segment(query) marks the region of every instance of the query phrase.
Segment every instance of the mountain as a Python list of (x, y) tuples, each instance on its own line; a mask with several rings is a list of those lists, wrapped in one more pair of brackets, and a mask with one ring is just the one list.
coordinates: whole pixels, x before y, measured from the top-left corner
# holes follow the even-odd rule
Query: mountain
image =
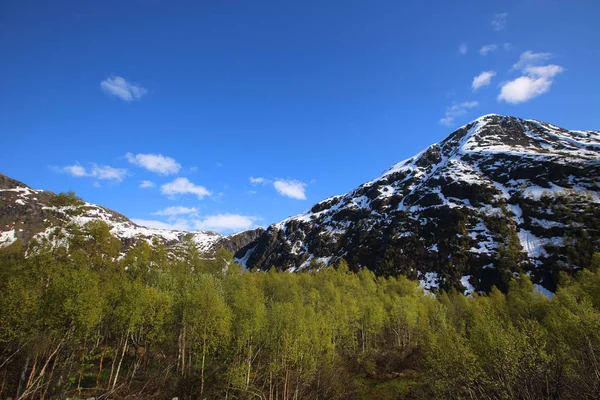
[(33, 189), (23, 183), (0, 174), (0, 248), (18, 241), (26, 244), (35, 239), (50, 238), (57, 227), (81, 226), (90, 221), (101, 220), (108, 224), (112, 234), (122, 242), (123, 252), (141, 240), (158, 241), (168, 246), (175, 246), (183, 240), (191, 239), (202, 253), (209, 254), (222, 247), (235, 254), (237, 261), (248, 268), (268, 269), (272, 267), (293, 271), (332, 265), (344, 258), (353, 270), (365, 266), (380, 275), (404, 274), (420, 281), (425, 288), (457, 288), (467, 291), (489, 290), (493, 284), (504, 289), (513, 274), (527, 272), (536, 283), (554, 291), (560, 271), (572, 272), (590, 264), (593, 252), (600, 250), (600, 132), (567, 130), (548, 123), (498, 115), (486, 115), (458, 129), (441, 142), (432, 145), (416, 155), (391, 167), (379, 177), (346, 194), (331, 197), (318, 203), (305, 212), (270, 226), (227, 236), (212, 232), (188, 232), (146, 228), (138, 225), (115, 211), (83, 201), (72, 195)]
[(0, 247), (8, 246), (19, 240), (25, 245), (35, 239), (50, 238), (58, 227), (68, 227), (73, 224), (81, 226), (90, 221), (101, 220), (108, 224), (112, 235), (119, 239), (123, 246), (123, 251), (142, 240), (150, 242), (156, 240), (168, 246), (176, 245), (183, 240), (192, 239), (200, 252), (209, 254), (222, 247), (233, 253), (255, 239), (262, 233), (262, 228), (228, 236), (208, 231), (191, 232), (146, 228), (136, 224), (126, 217), (110, 209), (83, 201), (70, 194), (55, 194), (49, 191), (34, 189), (21, 182), (0, 174)]
[(237, 260), (249, 268), (301, 270), (334, 263), (344, 258), (353, 269), (365, 266), (382, 275), (401, 273), (420, 281), (425, 288), (459, 288), (466, 291), (489, 290), (493, 284), (504, 289), (513, 273), (527, 272), (539, 284), (553, 291), (560, 271), (570, 272), (588, 265), (594, 251), (600, 248), (600, 132), (567, 130), (548, 123), (498, 115), (486, 115), (462, 127), (418, 154), (393, 166), (377, 178), (348, 193), (323, 200), (304, 213), (270, 226), (258, 238), (236, 253)]

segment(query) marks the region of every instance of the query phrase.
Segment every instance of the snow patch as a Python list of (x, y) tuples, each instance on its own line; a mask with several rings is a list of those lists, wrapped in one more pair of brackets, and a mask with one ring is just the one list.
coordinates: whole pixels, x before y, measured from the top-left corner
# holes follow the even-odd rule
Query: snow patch
[(10, 230), (8, 231), (4, 231), (0, 232), (0, 247), (6, 247), (10, 245), (16, 241), (17, 239), (15, 230)]
[(461, 277), (460, 281), (463, 286), (464, 287), (465, 287), (464, 295), (470, 296), (474, 291), (475, 293), (475, 289), (469, 281), (471, 277), (470, 275), (466, 275)]
[(424, 274), (424, 278), (419, 280), (419, 286), (427, 290), (439, 288), (438, 275), (436, 272), (427, 272)]

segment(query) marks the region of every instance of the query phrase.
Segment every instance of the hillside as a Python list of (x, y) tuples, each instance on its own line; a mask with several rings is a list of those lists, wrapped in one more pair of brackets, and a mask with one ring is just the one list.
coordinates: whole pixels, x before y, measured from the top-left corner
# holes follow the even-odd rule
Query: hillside
[(377, 178), (348, 193), (323, 200), (304, 213), (270, 226), (258, 239), (236, 254), (237, 259), (249, 268), (301, 270), (334, 263), (344, 257), (353, 268), (365, 266), (382, 275), (401, 273), (418, 280), (427, 288), (459, 287), (466, 291), (487, 290), (494, 284), (504, 288), (514, 272), (529, 272), (535, 282), (553, 290), (559, 270), (573, 271), (588, 264), (594, 249), (600, 249), (600, 185), (600, 132), (567, 130), (548, 123), (498, 115), (485, 115), (458, 129), (441, 142), (432, 145), (413, 157), (394, 165)]
[(82, 226), (91, 221), (100, 220), (108, 223), (112, 235), (121, 241), (123, 252), (141, 240), (145, 240), (151, 243), (155, 240), (168, 246), (176, 245), (184, 240), (192, 240), (201, 253), (208, 254), (219, 248), (224, 248), (233, 253), (256, 238), (263, 231), (259, 229), (228, 236), (225, 236), (215, 232), (203, 231), (190, 232), (149, 228), (137, 225), (126, 217), (110, 209), (83, 201), (73, 196), (64, 194), (55, 194), (49, 191), (34, 189), (21, 182), (0, 174), (0, 247), (6, 247), (19, 240), (25, 245), (34, 240), (40, 241), (44, 239), (57, 240), (56, 228), (64, 228), (67, 233), (71, 226)]

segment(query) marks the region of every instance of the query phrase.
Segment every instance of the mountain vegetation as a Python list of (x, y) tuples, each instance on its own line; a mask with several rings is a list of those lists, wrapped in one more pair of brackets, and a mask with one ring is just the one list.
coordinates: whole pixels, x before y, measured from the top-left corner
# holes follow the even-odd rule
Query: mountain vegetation
[[(221, 248), (208, 260), (191, 240), (169, 249), (157, 239), (152, 245), (142, 240), (123, 254), (120, 241), (111, 234), (111, 227), (104, 221), (90, 221), (58, 241), (47, 238), (32, 242), (22, 249), (18, 240), (0, 252), (0, 399), (88, 398), (271, 399), (421, 399), (439, 398), (536, 399), (540, 398), (591, 399), (600, 397), (600, 254), (591, 255), (588, 266), (573, 276), (561, 273), (556, 294), (549, 298), (540, 293), (526, 275), (511, 275), (504, 291), (492, 287), (489, 294), (466, 296), (453, 290), (426, 291), (404, 276), (379, 277), (365, 267), (353, 273), (343, 259), (330, 269), (316, 264), (314, 269), (293, 274), (272, 268), (268, 272), (244, 270), (232, 260), (232, 255)], [(510, 227), (503, 263), (519, 262), (511, 253)]]

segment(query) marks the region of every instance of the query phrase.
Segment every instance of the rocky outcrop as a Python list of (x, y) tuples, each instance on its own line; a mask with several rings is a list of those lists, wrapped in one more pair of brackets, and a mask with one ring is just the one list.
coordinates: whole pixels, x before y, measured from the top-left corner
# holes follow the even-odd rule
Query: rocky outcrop
[(222, 248), (228, 251), (233, 254), (244, 248), (249, 244), (255, 242), (264, 232), (264, 228), (258, 228), (250, 230), (239, 233), (226, 236), (221, 239), (215, 244), (215, 248)]

